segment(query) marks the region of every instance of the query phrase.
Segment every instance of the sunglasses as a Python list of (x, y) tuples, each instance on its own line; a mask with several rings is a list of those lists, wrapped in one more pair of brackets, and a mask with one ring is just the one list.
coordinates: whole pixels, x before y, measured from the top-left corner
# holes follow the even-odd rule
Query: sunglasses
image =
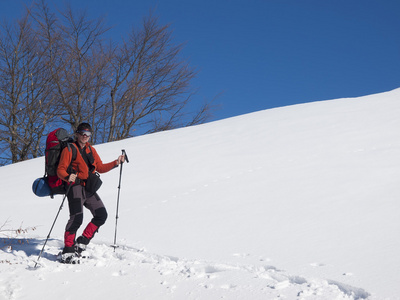
[(90, 137), (91, 137), (92, 133), (89, 131), (81, 130), (83, 131), (78, 131), (79, 134), (83, 136)]

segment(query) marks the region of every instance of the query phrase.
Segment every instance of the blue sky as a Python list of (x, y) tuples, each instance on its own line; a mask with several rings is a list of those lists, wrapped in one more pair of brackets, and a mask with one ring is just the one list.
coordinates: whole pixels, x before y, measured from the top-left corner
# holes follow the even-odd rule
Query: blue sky
[[(86, 8), (92, 17), (105, 16), (108, 25), (114, 26), (110, 33), (117, 38), (127, 33), (132, 26), (140, 24), (142, 18), (153, 8), (163, 24), (170, 23), (173, 30), (176, 43), (187, 43), (182, 54), (200, 72), (192, 84), (199, 89), (196, 99), (200, 101), (209, 100), (220, 94), (215, 103), (220, 107), (214, 114), (213, 120), (225, 118), (270, 108), (300, 103), (346, 97), (354, 97), (388, 91), (400, 87), (400, 1), (396, 0), (207, 0), (198, 1), (186, 0), (148, 0), (144, 1), (128, 0), (71, 0), (72, 8)], [(32, 3), (25, 0), (0, 0), (0, 19), (19, 17), (23, 3)], [(60, 6), (64, 1), (52, 1)]]

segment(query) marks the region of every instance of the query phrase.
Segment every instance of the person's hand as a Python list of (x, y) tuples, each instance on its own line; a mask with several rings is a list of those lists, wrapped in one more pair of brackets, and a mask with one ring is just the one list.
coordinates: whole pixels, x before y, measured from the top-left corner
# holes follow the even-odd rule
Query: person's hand
[(68, 181), (71, 182), (75, 182), (76, 178), (77, 178), (77, 174), (70, 174)]
[(120, 164), (125, 162), (125, 156), (124, 155), (120, 155), (117, 160), (117, 164), (120, 165)]

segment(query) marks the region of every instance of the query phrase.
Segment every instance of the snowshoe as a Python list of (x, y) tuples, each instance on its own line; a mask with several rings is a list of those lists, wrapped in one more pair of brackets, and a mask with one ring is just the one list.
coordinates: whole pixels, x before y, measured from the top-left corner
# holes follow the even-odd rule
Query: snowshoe
[(78, 255), (74, 252), (75, 253), (62, 253), (60, 256), (60, 262), (64, 264), (80, 264), (80, 259)]
[(80, 262), (79, 257), (80, 259), (80, 254), (75, 251), (75, 247), (65, 247), (61, 253), (59, 255), (59, 260), (61, 263), (68, 264), (79, 264)]

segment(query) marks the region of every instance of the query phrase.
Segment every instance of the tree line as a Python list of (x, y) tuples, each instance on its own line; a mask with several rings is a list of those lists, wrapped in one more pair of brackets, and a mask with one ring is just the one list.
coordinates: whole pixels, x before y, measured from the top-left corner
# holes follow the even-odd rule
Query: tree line
[[(170, 26), (159, 24), (158, 18), (151, 13), (144, 17), (140, 27), (134, 28), (125, 36), (117, 41), (107, 38), (108, 28), (103, 18), (90, 19), (85, 11), (75, 11), (68, 5), (61, 10), (53, 10), (44, 0), (42, 0), (26, 8), (22, 17), (9, 23), (1, 23), (0, 31), (0, 165), (12, 163), (44, 155), (45, 138), (49, 131), (58, 127), (65, 127), (75, 128), (80, 122), (89, 122), (94, 129), (92, 143), (101, 143), (124, 139), (136, 135), (149, 133), (202, 123), (209, 117), (211, 108), (210, 103), (193, 104), (195, 91), (190, 82), (196, 75), (196, 71), (181, 56), (183, 45), (174, 43)], [(197, 107), (195, 111), (188, 109), (193, 106)]]

